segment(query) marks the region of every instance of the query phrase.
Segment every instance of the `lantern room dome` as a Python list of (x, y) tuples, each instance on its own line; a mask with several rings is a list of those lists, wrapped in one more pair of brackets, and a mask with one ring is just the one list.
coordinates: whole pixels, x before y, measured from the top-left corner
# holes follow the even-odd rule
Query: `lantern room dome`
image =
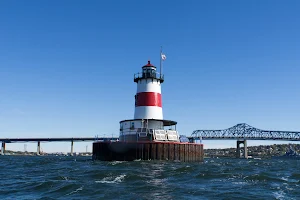
[(150, 60), (149, 59), (147, 64), (142, 67), (145, 68), (150, 68), (148, 67), (157, 68), (155, 66), (151, 64)]

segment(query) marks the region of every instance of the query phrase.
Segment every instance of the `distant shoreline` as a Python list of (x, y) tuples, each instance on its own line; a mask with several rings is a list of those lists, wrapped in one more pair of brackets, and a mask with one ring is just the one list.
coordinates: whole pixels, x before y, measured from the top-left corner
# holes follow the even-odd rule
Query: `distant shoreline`
[[(253, 157), (268, 158), (272, 157), (273, 156), (279, 156), (284, 155), (290, 145), (291, 146), (295, 149), (295, 151), (299, 153), (300, 151), (300, 144), (275, 144), (273, 145), (266, 145), (252, 146), (248, 146), (248, 155)], [(205, 158), (223, 157), (234, 158), (236, 157), (236, 148), (222, 148), (218, 149), (214, 148), (215, 149), (204, 149), (204, 154)], [(5, 155), (20, 156), (37, 156), (37, 153), (35, 152), (28, 152), (16, 151), (6, 150)], [(38, 156), (70, 156), (72, 155), (69, 153), (58, 152), (54, 153), (46, 153), (44, 152), (39, 155)], [(92, 156), (92, 152), (77, 152), (79, 153), (75, 153), (71, 156), (88, 156)]]
[[(296, 153), (300, 151), (300, 144), (276, 144), (272, 145), (247, 146), (248, 152), (248, 156), (262, 158), (269, 158), (273, 156), (279, 156), (283, 155), (287, 151), (289, 146), (291, 146), (295, 149)], [(232, 158), (236, 157), (236, 148), (224, 148), (222, 149), (204, 149), (204, 155), (206, 158), (217, 157), (227, 157)]]

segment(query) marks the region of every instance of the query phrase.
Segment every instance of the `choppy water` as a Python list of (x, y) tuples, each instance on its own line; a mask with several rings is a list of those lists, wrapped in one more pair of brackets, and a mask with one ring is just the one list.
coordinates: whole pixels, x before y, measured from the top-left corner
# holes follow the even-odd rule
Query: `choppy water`
[(93, 162), (90, 158), (84, 157), (60, 157), (0, 156), (0, 199), (122, 199), (235, 199), (300, 199), (300, 160), (250, 160), (228, 159), (206, 159), (204, 163), (157, 162), (149, 161), (125, 162)]

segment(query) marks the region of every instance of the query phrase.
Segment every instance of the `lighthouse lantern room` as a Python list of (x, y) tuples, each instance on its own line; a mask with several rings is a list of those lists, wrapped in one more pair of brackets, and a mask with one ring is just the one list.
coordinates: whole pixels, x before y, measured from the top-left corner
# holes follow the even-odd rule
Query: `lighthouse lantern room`
[(142, 72), (134, 75), (134, 80), (137, 84), (137, 91), (135, 97), (135, 106), (134, 119), (120, 121), (120, 135), (119, 137), (120, 141), (166, 141), (179, 142), (179, 137), (178, 133), (176, 130), (176, 126), (177, 122), (169, 120), (164, 120), (163, 117), (162, 104), (161, 85), (164, 81), (164, 76), (156, 71), (156, 68), (149, 60), (148, 63), (142, 67)]

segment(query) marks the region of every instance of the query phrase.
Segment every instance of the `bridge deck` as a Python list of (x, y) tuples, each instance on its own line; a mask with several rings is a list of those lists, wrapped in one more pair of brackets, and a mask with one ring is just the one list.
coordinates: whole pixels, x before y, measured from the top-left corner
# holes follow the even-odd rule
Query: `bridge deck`
[[(230, 128), (222, 130), (195, 130), (188, 139), (193, 139), (218, 140), (272, 140), (295, 141), (300, 141), (300, 132), (290, 131), (271, 131), (258, 129), (254, 127), (247, 125), (249, 124), (241, 123), (243, 124), (238, 124)], [(110, 140), (114, 141), (118, 140), (118, 137), (103, 137), (99, 138), (93, 137), (75, 137), (71, 138), (63, 137), (61, 138), (0, 138), (0, 142), (10, 143), (15, 142), (57, 142), (80, 141), (106, 141)]]
[(0, 141), (3, 142), (7, 143), (18, 142), (60, 142), (77, 141), (98, 141), (111, 140), (115, 140), (119, 139), (115, 137), (103, 137), (99, 138), (93, 137), (79, 137), (69, 138), (65, 137), (67, 138), (0, 138)]

